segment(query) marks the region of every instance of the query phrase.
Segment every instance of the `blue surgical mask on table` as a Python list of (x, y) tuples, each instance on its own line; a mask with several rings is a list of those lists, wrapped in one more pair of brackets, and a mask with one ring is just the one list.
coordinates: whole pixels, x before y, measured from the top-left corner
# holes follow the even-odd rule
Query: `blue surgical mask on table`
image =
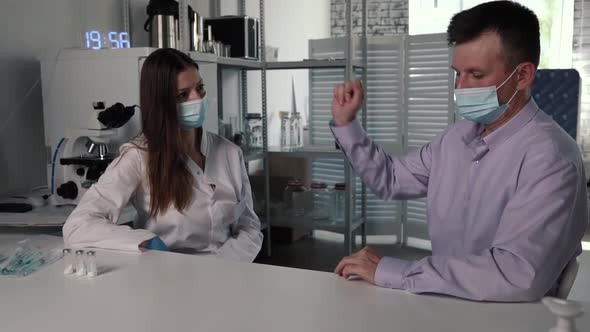
[(182, 127), (186, 129), (197, 128), (202, 127), (205, 120), (208, 109), (208, 102), (206, 98), (189, 101), (183, 103), (177, 104), (177, 113), (179, 122)]
[(464, 118), (471, 121), (483, 124), (490, 124), (497, 120), (507, 109), (510, 103), (518, 92), (518, 88), (514, 93), (508, 102), (503, 105), (499, 105), (497, 90), (501, 88), (516, 72), (519, 67), (517, 67), (504, 82), (497, 87), (493, 86), (476, 88), (471, 88), (455, 89), (455, 107), (458, 113)]

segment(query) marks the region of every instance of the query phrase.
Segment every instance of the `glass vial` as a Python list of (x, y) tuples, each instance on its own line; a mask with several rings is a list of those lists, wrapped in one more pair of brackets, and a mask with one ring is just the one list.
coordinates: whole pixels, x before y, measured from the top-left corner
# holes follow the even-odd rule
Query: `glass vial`
[(87, 275), (91, 277), (97, 276), (98, 273), (96, 261), (96, 255), (94, 251), (88, 251), (86, 255), (86, 257)]
[(74, 257), (73, 258), (72, 250), (68, 248), (66, 248), (62, 250), (63, 254), (64, 264), (64, 274), (67, 275), (74, 273), (76, 271)]
[(85, 276), (87, 273), (85, 262), (84, 251), (82, 250), (77, 250), (76, 253), (76, 275), (81, 276)]

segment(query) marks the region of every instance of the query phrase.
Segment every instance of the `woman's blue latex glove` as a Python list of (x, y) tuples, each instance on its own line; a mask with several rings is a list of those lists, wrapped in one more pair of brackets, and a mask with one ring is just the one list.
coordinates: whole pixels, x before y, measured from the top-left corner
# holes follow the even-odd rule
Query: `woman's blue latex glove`
[(169, 250), (165, 243), (157, 236), (145, 242), (144, 248), (151, 250), (169, 251)]

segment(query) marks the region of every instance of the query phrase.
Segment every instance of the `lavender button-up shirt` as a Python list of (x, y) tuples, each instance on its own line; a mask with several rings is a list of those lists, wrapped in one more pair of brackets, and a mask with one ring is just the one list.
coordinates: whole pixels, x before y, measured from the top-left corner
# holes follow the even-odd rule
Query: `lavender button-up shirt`
[(355, 171), (375, 194), (386, 200), (427, 197), (427, 218), (433, 255), (417, 261), (409, 261), (384, 256), (376, 268), (375, 283), (383, 287), (403, 289), (416, 293), (438, 293), (476, 300), (499, 301), (533, 301), (553, 292), (564, 267), (581, 252), (581, 239), (588, 223), (588, 203), (585, 174), (580, 152), (575, 142), (532, 100), (511, 120), (485, 137), (481, 139), (482, 126), (463, 120), (449, 127), (430, 143), (402, 157), (389, 156), (369, 139), (358, 121), (339, 127), (330, 128)]

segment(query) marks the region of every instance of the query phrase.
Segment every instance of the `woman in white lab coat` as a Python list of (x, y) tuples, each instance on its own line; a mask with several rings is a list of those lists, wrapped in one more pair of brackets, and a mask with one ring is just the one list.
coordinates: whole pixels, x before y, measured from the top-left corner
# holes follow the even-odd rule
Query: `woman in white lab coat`
[[(250, 185), (240, 148), (218, 135), (204, 131), (202, 126), (207, 110), (206, 91), (196, 63), (182, 52), (172, 49), (159, 49), (148, 56), (142, 67), (140, 83), (140, 100), (143, 134), (120, 148), (120, 156), (111, 163), (103, 175), (86, 193), (63, 227), (65, 245), (76, 247), (92, 247), (139, 252), (142, 248), (193, 253), (205, 253), (241, 261), (252, 262), (260, 249), (262, 241), (259, 219), (254, 212)], [(128, 203), (132, 203), (139, 213), (133, 228), (115, 224), (122, 210)]]

